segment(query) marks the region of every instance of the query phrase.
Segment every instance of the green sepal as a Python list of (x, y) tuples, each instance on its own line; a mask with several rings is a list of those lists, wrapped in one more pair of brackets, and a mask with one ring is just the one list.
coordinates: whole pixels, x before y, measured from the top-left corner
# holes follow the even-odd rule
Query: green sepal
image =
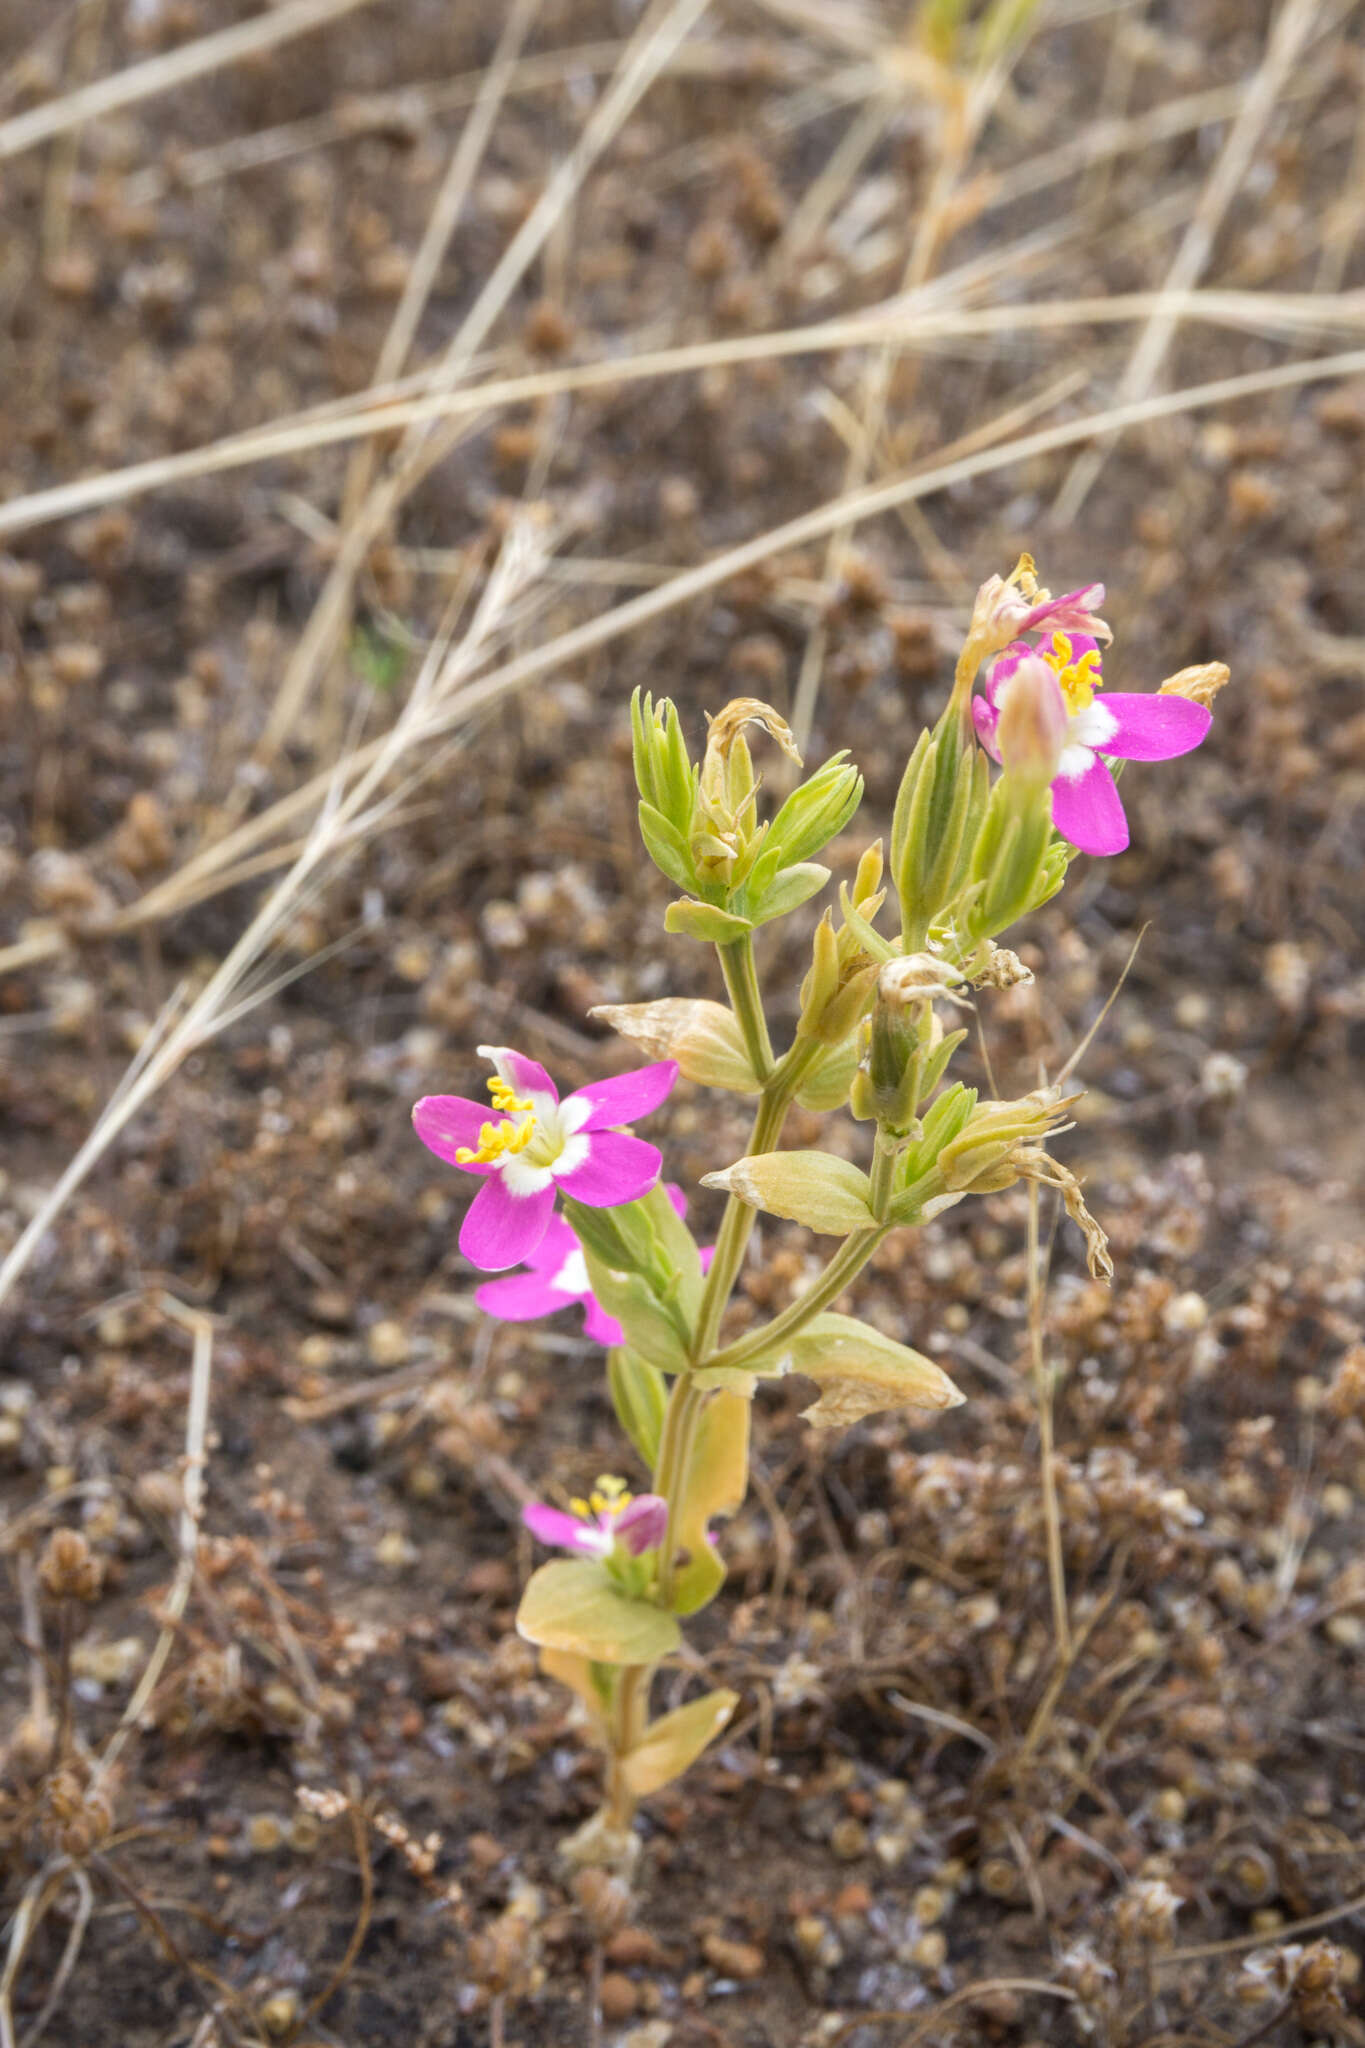
[(612, 1346), (607, 1355), (608, 1385), (617, 1419), (646, 1467), (652, 1470), (657, 1460), (667, 1397), (665, 1377), (658, 1367), (627, 1346)]
[(686, 890), (693, 890), (699, 885), (695, 867), (685, 838), (664, 815), (651, 804), (642, 800), (638, 807), (639, 828), (646, 849), (655, 865), (674, 884)]
[(783, 865), (804, 863), (843, 831), (859, 808), (864, 788), (862, 775), (848, 763), (845, 751), (830, 757), (814, 775), (790, 794), (770, 823), (771, 840), (779, 847)]

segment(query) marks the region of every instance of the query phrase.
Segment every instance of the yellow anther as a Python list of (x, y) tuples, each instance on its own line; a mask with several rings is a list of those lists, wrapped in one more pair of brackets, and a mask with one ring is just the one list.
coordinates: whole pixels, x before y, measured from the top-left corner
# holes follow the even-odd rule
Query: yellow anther
[(593, 1511), (589, 1501), (580, 1497), (572, 1497), (569, 1504), (571, 1512), (578, 1517), (585, 1519), (589, 1519)]
[(1073, 716), (1086, 709), (1093, 700), (1094, 690), (1103, 686), (1100, 657), (1097, 649), (1087, 649), (1078, 659), (1075, 655), (1072, 640), (1067, 633), (1059, 631), (1054, 634), (1051, 647), (1043, 652), (1043, 658), (1055, 672), (1069, 712)]
[(531, 1142), (537, 1128), (532, 1101), (518, 1096), (512, 1086), (496, 1075), (488, 1084), (492, 1107), (509, 1120), (500, 1123), (488, 1122), (481, 1125), (478, 1147), (460, 1147), (455, 1154), (460, 1165), (493, 1164), (507, 1155), (522, 1153)]
[(617, 1516), (629, 1505), (633, 1497), (627, 1489), (625, 1480), (613, 1475), (599, 1475), (589, 1503), (593, 1513), (600, 1517), (604, 1515)]

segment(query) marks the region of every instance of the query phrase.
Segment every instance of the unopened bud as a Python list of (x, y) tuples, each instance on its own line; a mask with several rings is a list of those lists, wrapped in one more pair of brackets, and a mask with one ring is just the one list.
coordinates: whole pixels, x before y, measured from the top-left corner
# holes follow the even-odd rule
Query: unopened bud
[(1032, 656), (1021, 659), (1000, 692), (997, 742), (1006, 773), (1032, 785), (1050, 786), (1057, 773), (1067, 731), (1066, 707), (1055, 673), (1043, 660)]
[(1225, 663), (1213, 661), (1188, 667), (1167, 678), (1159, 685), (1158, 694), (1180, 696), (1208, 708), (1230, 679), (1230, 669)]

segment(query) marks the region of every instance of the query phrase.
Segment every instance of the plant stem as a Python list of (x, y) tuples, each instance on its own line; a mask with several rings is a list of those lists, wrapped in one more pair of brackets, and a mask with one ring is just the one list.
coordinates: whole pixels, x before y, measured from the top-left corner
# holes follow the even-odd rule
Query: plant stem
[(646, 1725), (649, 1685), (653, 1666), (629, 1665), (620, 1670), (612, 1714), (611, 1744), (605, 1812), (612, 1826), (624, 1832), (631, 1827), (637, 1799), (626, 1781), (623, 1767), (626, 1758), (639, 1744)]
[(1029, 1186), (1028, 1232), (1029, 1288), (1028, 1299), (1030, 1347), (1039, 1432), (1041, 1490), (1055, 1646), (1059, 1662), (1066, 1665), (1072, 1653), (1059, 1502), (1054, 1465), (1054, 1420), (1053, 1381), (1045, 1362), (1042, 1323), (1042, 1278), (1039, 1268), (1038, 1185), (1032, 1181)]
[(716, 949), (733, 1011), (741, 1029), (750, 1060), (759, 1079), (766, 1084), (774, 1069), (774, 1056), (758, 985), (751, 938), (746, 936), (731, 944), (718, 945)]
[(664, 1422), (654, 1489), (667, 1503), (667, 1521), (659, 1559), (659, 1599), (666, 1608), (670, 1605), (676, 1566), (678, 1531), (697, 1426), (707, 1396), (692, 1383), (690, 1374), (683, 1373), (674, 1381)]
[(894, 1226), (890, 1224), (880, 1224), (849, 1237), (831, 1259), (821, 1275), (800, 1298), (769, 1323), (715, 1353), (706, 1361), (708, 1365), (728, 1368), (746, 1365), (801, 1329), (832, 1304), (858, 1274)]
[(879, 1126), (876, 1133), (874, 1155), (870, 1179), (870, 1204), (874, 1215), (883, 1220), (891, 1196), (895, 1165), (901, 1146), (896, 1139), (888, 1137)]

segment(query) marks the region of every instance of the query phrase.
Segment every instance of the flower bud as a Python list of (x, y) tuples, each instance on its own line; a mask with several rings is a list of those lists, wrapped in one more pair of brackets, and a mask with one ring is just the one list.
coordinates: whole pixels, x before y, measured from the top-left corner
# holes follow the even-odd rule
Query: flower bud
[(900, 902), (904, 943), (908, 952), (922, 949), (933, 924), (940, 919), (959, 893), (978, 822), (987, 801), (988, 773), (986, 757), (950, 708), (932, 733), (922, 734), (903, 776), (894, 812), (891, 842), (891, 869)]
[(996, 741), (1007, 776), (1012, 776), (1031, 787), (1048, 787), (1056, 776), (1067, 734), (1067, 713), (1061, 690), (1053, 670), (1040, 658), (1029, 656), (1021, 658), (1000, 695)]

